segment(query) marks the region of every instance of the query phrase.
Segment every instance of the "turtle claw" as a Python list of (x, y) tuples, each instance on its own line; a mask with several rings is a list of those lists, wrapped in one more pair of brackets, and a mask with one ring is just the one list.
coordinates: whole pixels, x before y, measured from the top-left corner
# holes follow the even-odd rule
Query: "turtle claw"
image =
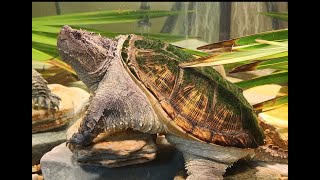
[(50, 102), (48, 106), (48, 108), (49, 110), (51, 106), (52, 109), (58, 108), (56, 109), (59, 110), (59, 105), (61, 100), (62, 99), (54, 94), (50, 93), (49, 96), (49, 100), (50, 98), (49, 102)]
[(47, 109), (48, 111), (53, 110), (59, 110), (59, 106), (60, 102), (61, 99), (57, 96), (51, 93), (50, 92), (49, 96), (39, 96), (33, 97), (32, 102), (32, 108), (34, 109), (35, 106), (37, 106), (37, 110), (42, 109), (40, 108)]
[(82, 133), (74, 133), (70, 139), (66, 141), (66, 146), (70, 145), (68, 144), (75, 146), (86, 146), (90, 145), (94, 137), (91, 132), (86, 131)]
[(37, 99), (37, 103), (38, 105), (37, 110), (39, 110), (42, 106), (42, 104), (44, 100), (45, 99), (41, 96), (40, 95)]

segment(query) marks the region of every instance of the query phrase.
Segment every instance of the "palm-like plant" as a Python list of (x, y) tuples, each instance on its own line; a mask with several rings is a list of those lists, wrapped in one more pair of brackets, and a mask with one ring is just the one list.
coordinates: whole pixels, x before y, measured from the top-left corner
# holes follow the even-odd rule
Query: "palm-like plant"
[[(285, 87), (288, 80), (288, 29), (282, 29), (233, 39), (204, 46), (198, 48), (198, 51), (187, 49), (182, 49), (195, 55), (199, 59), (189, 62), (180, 64), (181, 67), (195, 67), (206, 66), (223, 65), (229, 74), (237, 72), (242, 72), (259, 69), (274, 69), (275, 71), (269, 75), (257, 77), (235, 83), (243, 89), (248, 89), (254, 87), (267, 84), (280, 84)], [(110, 32), (89, 28), (85, 25), (96, 24), (106, 24), (130, 22), (135, 22), (141, 19), (147, 12), (149, 18), (155, 18), (173, 15), (178, 15), (180, 11), (161, 11), (139, 10), (123, 10), (119, 11), (103, 11), (67, 14), (56, 16), (51, 16), (32, 18), (32, 60), (44, 62), (52, 64), (74, 73), (71, 67), (61, 61), (56, 50), (57, 35), (61, 27), (66, 24), (71, 25), (77, 28), (84, 28), (87, 30), (95, 32), (107, 37), (114, 37), (121, 33)], [(288, 103), (288, 95), (286, 91), (272, 100), (255, 105), (256, 109), (264, 110), (268, 110)], [(149, 38), (160, 39), (168, 42), (172, 42), (184, 39), (184, 36), (164, 34), (148, 34)], [(264, 13), (265, 15), (287, 21), (288, 17), (288, 13)]]
[[(230, 76), (233, 73), (264, 69), (272, 69), (275, 71), (268, 75), (253, 78), (248, 80), (240, 81), (235, 83), (243, 89), (247, 89), (267, 84), (278, 84), (283, 86), (285, 91), (280, 93), (277, 97), (271, 100), (254, 105), (255, 109), (266, 111), (288, 103), (287, 83), (288, 81), (288, 29), (282, 29), (246, 36), (225, 41), (206, 45), (196, 49), (203, 51), (201, 52), (192, 51), (187, 49), (185, 50), (191, 52), (200, 57), (198, 59), (188, 62), (179, 64), (182, 67), (196, 67), (220, 65), (223, 65)], [(263, 13), (265, 15), (287, 21), (288, 17), (288, 13)]]
[[(94, 32), (99, 33), (103, 36), (110, 37), (114, 37), (120, 34), (115, 32), (110, 32), (89, 28), (88, 29), (87, 25), (98, 24), (111, 24), (118, 23), (135, 22), (141, 19), (147, 14), (149, 18), (156, 18), (179, 14), (181, 12), (175, 11), (165, 11), (143, 10), (123, 10), (119, 11), (102, 11), (79, 13), (60, 15), (42, 17), (32, 18), (32, 60), (37, 61), (49, 63), (55, 65), (64, 69), (70, 72), (75, 73), (71, 68), (60, 60), (56, 49), (57, 37), (58, 33), (63, 25), (71, 25), (76, 28), (83, 28)], [(148, 34), (149, 38), (160, 39), (170, 42), (180, 40), (185, 37), (177, 35), (161, 34)], [(132, 31), (127, 33), (133, 33)]]

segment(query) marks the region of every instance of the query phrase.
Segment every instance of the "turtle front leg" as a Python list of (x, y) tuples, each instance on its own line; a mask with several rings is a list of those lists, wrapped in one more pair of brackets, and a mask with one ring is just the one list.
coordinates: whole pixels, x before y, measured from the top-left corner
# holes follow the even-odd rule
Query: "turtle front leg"
[(109, 124), (105, 124), (108, 117), (111, 111), (110, 105), (112, 107), (112, 103), (108, 101), (108, 98), (99, 94), (94, 95), (96, 96), (91, 96), (90, 103), (90, 104), (81, 123), (79, 129), (78, 127), (78, 132), (74, 133), (71, 138), (67, 140), (66, 144), (70, 147), (79, 146), (86, 146), (90, 145), (95, 138), (96, 137), (108, 126), (110, 127), (110, 125)]
[(224, 175), (228, 166), (229, 165), (213, 161), (206, 158), (194, 155), (184, 152), (183, 151), (183, 155), (185, 160), (185, 166), (188, 175), (187, 180), (218, 180), (223, 179), (223, 175)]

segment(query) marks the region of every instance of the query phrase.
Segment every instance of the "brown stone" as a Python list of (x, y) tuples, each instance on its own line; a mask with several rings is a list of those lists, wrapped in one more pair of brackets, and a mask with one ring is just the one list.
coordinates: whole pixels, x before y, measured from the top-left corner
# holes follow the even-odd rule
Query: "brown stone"
[(229, 180), (244, 180), (249, 179), (274, 180), (278, 180), (286, 178), (288, 174), (284, 172), (287, 171), (287, 165), (283, 164), (277, 164), (267, 163), (247, 162), (241, 162), (236, 164), (228, 170), (227, 171), (226, 176), (225, 174), (224, 179)]
[[(157, 148), (153, 139), (151, 135), (138, 132), (129, 129), (129, 130), (123, 132), (119, 132), (114, 134), (101, 133), (93, 140), (93, 144), (87, 147), (69, 146), (70, 150), (73, 152), (73, 156), (77, 162), (82, 164), (98, 166), (110, 167), (118, 167), (147, 162), (153, 160), (156, 156), (156, 152)], [(73, 125), (68, 129), (67, 134), (67, 139), (69, 139), (77, 130), (80, 124), (81, 118)]]
[(50, 84), (48, 86), (50, 90), (61, 98), (60, 105), (58, 110), (54, 112), (52, 110), (48, 111), (44, 109), (37, 110), (32, 108), (32, 133), (42, 132), (50, 130), (61, 127), (65, 125), (69, 122), (80, 117), (84, 112), (87, 106), (89, 99), (89, 93), (80, 88), (72, 87), (67, 87), (57, 84)]

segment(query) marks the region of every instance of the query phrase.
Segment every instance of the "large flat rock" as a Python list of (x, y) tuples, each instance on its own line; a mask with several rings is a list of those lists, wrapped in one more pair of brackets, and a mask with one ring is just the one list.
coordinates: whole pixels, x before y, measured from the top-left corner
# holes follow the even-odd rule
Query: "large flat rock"
[(135, 165), (131, 165), (123, 167), (113, 168), (102, 167), (86, 165), (80, 165), (72, 159), (73, 155), (71, 151), (67, 148), (65, 143), (62, 144), (54, 148), (43, 156), (40, 162), (43, 175), (45, 180), (106, 180), (104, 179), (113, 180), (129, 179), (134, 180), (134, 179), (163, 180), (172, 180), (178, 172), (184, 169), (184, 162), (182, 154), (176, 150), (169, 146), (163, 147), (158, 148), (157, 157), (155, 160), (146, 163)]
[(227, 180), (245, 180), (249, 179), (256, 180), (280, 180), (287, 179), (288, 177), (288, 165), (286, 164), (272, 163), (261, 162), (251, 161), (250, 162), (244, 161), (240, 161), (236, 163), (232, 166), (233, 167), (228, 168), (226, 174), (224, 175), (224, 179)]
[[(105, 132), (100, 134), (94, 139), (92, 144), (84, 147), (80, 146), (74, 146), (69, 143), (69, 149), (74, 153), (74, 158), (78, 162), (94, 165), (109, 167), (118, 167), (136, 164), (144, 163), (153, 160), (156, 156), (157, 147), (154, 141), (155, 138), (151, 135), (129, 129), (125, 131), (112, 134)], [(67, 141), (71, 138), (73, 134), (77, 132), (80, 125), (82, 121), (82, 117), (67, 130)]]
[(32, 109), (32, 133), (43, 132), (61, 127), (66, 125), (72, 121), (79, 118), (83, 114), (87, 107), (89, 99), (89, 93), (82, 89), (75, 87), (66, 87), (62, 85), (56, 84), (49, 84), (48, 87), (54, 95), (55, 94), (61, 98), (59, 109), (53, 113), (52, 111), (48, 111), (44, 109)]
[(82, 89), (74, 87), (69, 88), (58, 84), (50, 84), (48, 86), (54, 94), (58, 95), (62, 100), (60, 103), (59, 111), (54, 114), (48, 112), (44, 110), (32, 110), (32, 149), (32, 165), (39, 164), (41, 158), (45, 153), (49, 151), (54, 147), (66, 141), (66, 133), (68, 128), (78, 119), (83, 115), (87, 107), (89, 100), (89, 93)]
[(66, 141), (66, 130), (60, 130), (62, 131), (50, 132), (46, 132), (42, 133), (32, 134), (32, 165), (39, 164), (41, 158), (45, 153), (49, 151), (56, 146)]

